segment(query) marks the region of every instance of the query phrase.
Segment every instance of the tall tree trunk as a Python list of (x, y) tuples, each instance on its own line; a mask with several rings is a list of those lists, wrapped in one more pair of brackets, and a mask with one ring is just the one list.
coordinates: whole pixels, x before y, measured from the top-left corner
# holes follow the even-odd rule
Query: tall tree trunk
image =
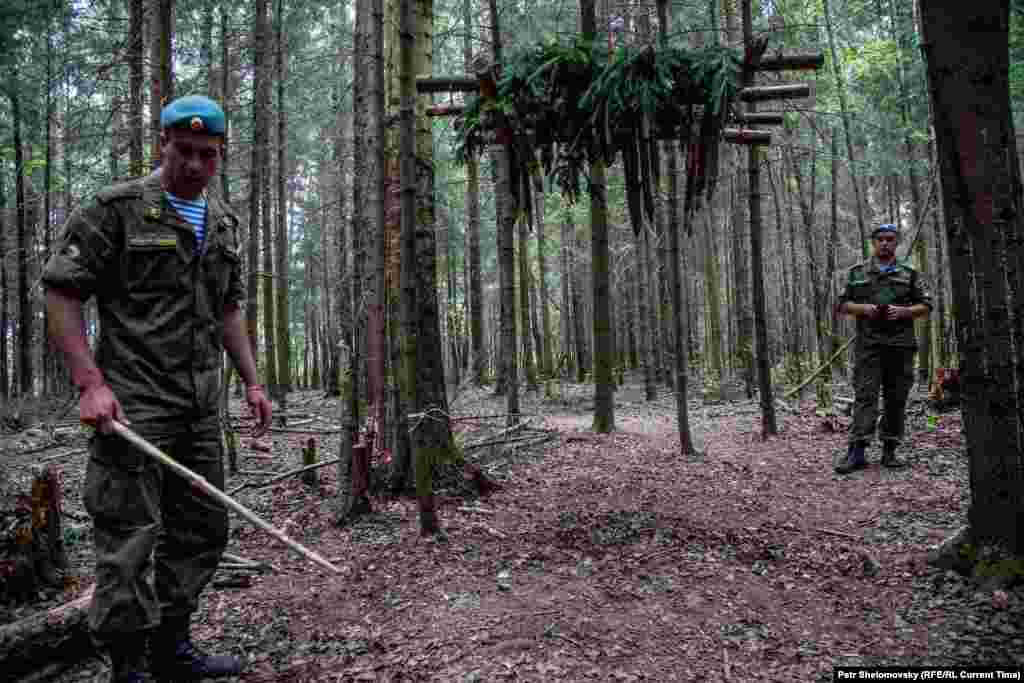
[[(432, 145), (429, 123), (424, 114), (426, 97), (416, 97), (415, 78), (416, 73), (430, 74), (433, 30), (433, 0), (402, 0), (400, 18), (401, 91), (402, 259), (401, 267), (403, 370), (403, 403), (408, 410), (420, 416), (410, 427), (421, 534), (428, 535), (438, 533), (440, 529), (434, 505), (432, 467), (447, 458), (451, 447), (451, 432), (447, 419), (435, 419), (447, 415), (436, 285), (436, 240), (434, 228)], [(417, 131), (417, 112), (421, 123)]]
[[(269, 396), (278, 400), (280, 394), (277, 376), (277, 368), (275, 292), (278, 281), (284, 274), (274, 272), (274, 246), (273, 232), (274, 218), (271, 188), (273, 184), (271, 145), (272, 136), (271, 113), (271, 51), (273, 47), (268, 24), (267, 41), (258, 47), (264, 54), (261, 65), (265, 73), (265, 98), (259, 107), (266, 143), (262, 149), (260, 162), (261, 176), (259, 189), (262, 207), (261, 217), (262, 233), (262, 301), (265, 366), (265, 381)], [(275, 140), (279, 146), (281, 140)], [(272, 11), (268, 4), (267, 11)]]
[[(831, 358), (829, 341), (832, 334), (828, 320), (828, 290), (827, 281), (823, 281), (819, 268), (819, 263), (814, 246), (817, 241), (814, 231), (814, 220), (816, 192), (816, 169), (817, 145), (813, 143), (810, 170), (809, 200), (805, 197), (802, 172), (793, 155), (792, 148), (787, 146), (786, 156), (796, 184), (796, 194), (801, 214), (810, 284), (813, 302), (817, 350), (818, 367)], [(831, 373), (820, 373), (816, 382), (816, 394), (818, 408), (823, 411), (832, 411)], [(825, 277), (832, 279), (833, 273), (827, 272)]]
[(174, 9), (174, 0), (153, 0), (150, 15), (151, 63), (151, 96), (150, 103), (153, 168), (159, 166), (161, 157), (160, 134), (160, 115), (163, 106), (174, 99), (174, 77), (171, 47), (172, 41)]
[(524, 372), (527, 390), (536, 391), (538, 385), (536, 367), (534, 360), (534, 351), (530, 315), (530, 284), (528, 222), (523, 218), (518, 221), (518, 247), (517, 262), (519, 274), (519, 306)]
[[(774, 400), (771, 381), (767, 328), (767, 315), (765, 302), (760, 181), (760, 167), (761, 151), (758, 146), (752, 145), (748, 147), (748, 189), (750, 224), (751, 275), (754, 312), (758, 382), (764, 437), (777, 434)], [(744, 43), (750, 53), (752, 42), (751, 13), (751, 0), (743, 0), (743, 25)], [(753, 71), (747, 67), (744, 77), (745, 83), (748, 87), (754, 83)], [(749, 102), (747, 112), (755, 112), (756, 106)]]
[(559, 318), (560, 328), (560, 338), (558, 368), (560, 376), (565, 379), (572, 379), (575, 375), (574, 353), (572, 348), (573, 338), (573, 325), (571, 293), (571, 283), (573, 275), (570, 268), (573, 237), (572, 233), (571, 208), (566, 206), (561, 210), (560, 231), (560, 276), (561, 306)]
[[(707, 218), (705, 222), (704, 275), (706, 310), (706, 341), (705, 345), (711, 387), (708, 393), (710, 400), (720, 400), (723, 375), (721, 318), (721, 291), (717, 247), (715, 236), (717, 222), (714, 202), (709, 205)], [(710, 383), (705, 379), (705, 387)]]
[(540, 327), (535, 329), (540, 339), (540, 371), (547, 378), (553, 377), (555, 373), (550, 309), (551, 305), (547, 277), (548, 268), (546, 251), (547, 249), (545, 197), (542, 185), (534, 194), (536, 201), (536, 207), (534, 213), (536, 220), (536, 235), (538, 270), (538, 285), (540, 305)]
[(856, 171), (854, 149), (850, 127), (850, 119), (846, 95), (845, 82), (840, 73), (839, 63), (835, 43), (829, 0), (823, 0), (824, 17), (830, 52), (832, 69), (841, 109), (841, 118), (846, 145), (851, 180), (854, 189), (855, 203), (855, 212), (857, 217), (862, 254), (865, 259), (869, 257), (868, 246), (868, 238), (865, 223), (860, 182)]
[(19, 390), (18, 395), (24, 398), (31, 397), (33, 393), (33, 366), (32, 362), (33, 332), (33, 309), (29, 296), (28, 273), (31, 261), (29, 256), (30, 246), (33, 241), (27, 219), (24, 158), (22, 142), (21, 100), (17, 90), (17, 84), (12, 84), (8, 94), (11, 104), (11, 121), (13, 136), (16, 203), (16, 223), (18, 258), (18, 304), (19, 316), (18, 333), (19, 349), (18, 364)]
[[(829, 301), (835, 301), (836, 285), (836, 246), (839, 231), (838, 220), (838, 196), (839, 192), (838, 183), (838, 131), (833, 127), (830, 131), (831, 152), (830, 177), (831, 182), (830, 193), (830, 226), (828, 246), (826, 250), (827, 256), (826, 270), (829, 275)], [(833, 357), (840, 344), (837, 322), (833, 315), (833, 330), (830, 336), (829, 357)], [(846, 367), (844, 362), (841, 367)]]
[[(9, 336), (6, 332), (10, 322), (9, 287), (7, 267), (7, 254), (9, 253), (8, 226), (4, 213), (0, 211), (0, 251), (4, 252), (0, 260), (0, 327), (5, 332), (0, 335), (0, 398), (6, 402), (11, 396), (11, 380), (9, 372), (10, 357)], [(0, 159), (0, 206), (6, 206), (7, 202), (5, 183), (5, 163)]]
[[(509, 144), (501, 144), (492, 149), (495, 173), (494, 178), (497, 203), (497, 247), (499, 264), (501, 345), (500, 364), (497, 392), (506, 394), (509, 427), (519, 421), (518, 350), (516, 335), (514, 277), (515, 262), (513, 241), (515, 226), (515, 219), (511, 183), (511, 152)], [(494, 64), (502, 64), (502, 41), (496, 0), (489, 0)]]
[[(465, 196), (468, 280), (467, 297), (469, 304), (469, 325), (473, 383), (478, 386), (484, 385), (487, 364), (484, 347), (483, 306), (483, 295), (481, 269), (480, 226), (479, 160), (475, 157), (468, 159), (466, 164), (467, 182)], [(473, 74), (473, 3), (469, 0), (463, 0), (462, 10), (463, 28), (464, 33), (463, 52), (464, 71), (468, 75)]]
[[(595, 432), (607, 433), (615, 430), (614, 411), (614, 389), (615, 340), (611, 317), (609, 228), (607, 210), (607, 194), (605, 161), (597, 154), (593, 154), (590, 167), (591, 268), (592, 274), (593, 309), (595, 405), (593, 427)], [(594, 0), (580, 0), (581, 34), (592, 41), (597, 37), (597, 23)]]
[(230, 185), (228, 172), (231, 126), (230, 108), (229, 104), (231, 99), (231, 67), (229, 54), (228, 31), (228, 10), (222, 5), (220, 11), (221, 75), (221, 93), (223, 109), (225, 114), (225, 129), (222, 150), (220, 169), (220, 175), (222, 198), (226, 203), (230, 203)]
[(249, 216), (247, 266), (248, 270), (246, 302), (247, 331), (253, 354), (258, 364), (259, 275), (260, 217), (261, 184), (263, 156), (262, 151), (266, 146), (266, 130), (262, 110), (266, 105), (268, 87), (265, 50), (268, 38), (267, 0), (255, 0), (254, 35), (254, 80), (253, 137), (249, 178)]
[(143, 51), (144, 31), (143, 26), (144, 0), (129, 0), (128, 5), (129, 17), (128, 40), (129, 88), (129, 119), (128, 124), (129, 146), (129, 174), (134, 177), (143, 175)]
[[(54, 50), (52, 34), (48, 32), (46, 38), (46, 78), (44, 138), (45, 165), (43, 171), (43, 220), (42, 231), (44, 252), (41, 261), (45, 264), (49, 259), (52, 241), (52, 206), (51, 197), (53, 158), (53, 123), (54, 113), (53, 84), (54, 72), (53, 57)], [(44, 343), (42, 347), (43, 353), (43, 378), (42, 385), (44, 395), (57, 392), (57, 379), (59, 365), (52, 343)], [(45, 339), (49, 328), (49, 312), (43, 306), (42, 333)]]
[(1004, 543), (1012, 553), (1024, 554), (1024, 499), (1020, 494), (1020, 474), (1024, 469), (1024, 394), (1020, 381), (1024, 367), (1024, 340), (1021, 329), (1024, 286), (1024, 208), (1009, 93), (1009, 3), (992, 0), (977, 0), (971, 3), (929, 2), (920, 4), (921, 26), (935, 126), (951, 266), (960, 354), (963, 418), (970, 472), (971, 504), (968, 516), (973, 538)]
[(290, 248), (288, 232), (289, 195), (287, 189), (287, 116), (285, 106), (285, 85), (287, 74), (287, 49), (284, 30), (285, 17), (283, 0), (277, 0), (277, 38), (278, 122), (277, 177), (276, 254), (277, 259), (276, 302), (276, 334), (277, 338), (276, 357), (278, 366), (277, 377), (279, 388), (278, 394), (282, 415), (286, 409), (286, 397), (291, 388), (291, 347), (289, 304), (289, 282)]

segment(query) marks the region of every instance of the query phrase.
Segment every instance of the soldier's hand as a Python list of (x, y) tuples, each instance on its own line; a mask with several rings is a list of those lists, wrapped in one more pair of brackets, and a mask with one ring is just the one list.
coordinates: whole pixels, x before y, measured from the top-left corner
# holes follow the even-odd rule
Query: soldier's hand
[(872, 304), (862, 304), (863, 308), (863, 317), (870, 319), (876, 319), (879, 314), (879, 306)]
[(82, 391), (79, 402), (81, 422), (95, 428), (102, 433), (107, 434), (112, 432), (111, 420), (117, 420), (128, 425), (121, 405), (111, 389), (107, 384), (101, 383), (88, 387)]
[(272, 414), (272, 405), (266, 396), (262, 386), (258, 385), (249, 385), (246, 389), (246, 400), (252, 411), (257, 423), (254, 429), (253, 436), (258, 438), (266, 434), (270, 426)]
[(886, 319), (891, 320), (911, 319), (913, 317), (910, 308), (905, 306), (889, 306), (887, 309)]

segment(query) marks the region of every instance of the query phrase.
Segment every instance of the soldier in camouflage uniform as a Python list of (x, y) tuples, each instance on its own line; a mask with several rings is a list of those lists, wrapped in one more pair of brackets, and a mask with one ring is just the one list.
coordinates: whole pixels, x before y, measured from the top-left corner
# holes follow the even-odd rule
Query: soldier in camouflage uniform
[[(196, 649), (189, 636), (189, 622), (201, 592), (215, 572), (229, 535), (227, 509), (111, 432), (111, 420), (130, 421), (138, 433), (219, 488), (223, 488), (222, 443), (218, 420), (221, 350), (226, 348), (247, 387), (247, 400), (258, 419), (257, 436), (268, 429), (272, 409), (260, 385), (239, 305), (242, 295), (237, 218), (225, 204), (204, 192), (219, 164), (225, 127), (223, 110), (210, 99), (191, 95), (168, 104), (161, 116), (162, 167), (152, 175), (104, 189), (73, 213), (43, 274), (52, 338), (63, 354), (80, 396), (80, 419), (97, 430), (92, 439), (83, 500), (94, 521), (97, 583), (89, 612), (89, 626), (95, 642), (110, 653), (113, 682), (151, 681), (154, 673), (166, 681), (239, 674), (242, 662), (236, 657), (207, 655)], [(100, 320), (100, 336), (95, 358), (86, 343), (81, 305), (94, 296)]]
[(914, 356), (917, 348), (913, 320), (929, 316), (932, 305), (928, 289), (920, 274), (909, 265), (896, 261), (895, 251), (899, 238), (898, 227), (892, 224), (882, 224), (872, 232), (873, 257), (850, 268), (847, 283), (839, 302), (839, 311), (856, 318), (858, 335), (855, 347), (854, 381), (855, 399), (847, 456), (835, 467), (836, 473), (845, 474), (866, 466), (865, 449), (874, 436), (878, 414), (878, 394), (881, 387), (883, 410), (879, 433), (883, 446), (882, 466), (892, 468), (904, 467), (906, 463), (896, 457), (896, 449), (903, 437), (905, 404), (913, 381)]

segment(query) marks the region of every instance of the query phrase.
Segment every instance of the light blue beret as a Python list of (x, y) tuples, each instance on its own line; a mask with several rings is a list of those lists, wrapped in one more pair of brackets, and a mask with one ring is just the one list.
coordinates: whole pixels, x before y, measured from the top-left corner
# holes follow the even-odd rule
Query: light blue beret
[(226, 126), (224, 113), (220, 106), (210, 98), (199, 95), (190, 95), (175, 99), (163, 108), (161, 115), (161, 128), (183, 128), (212, 135), (224, 135)]
[(899, 229), (897, 225), (890, 223), (884, 223), (886, 224), (881, 224), (872, 231), (871, 235), (872, 239), (881, 233), (891, 233), (898, 236), (899, 234)]

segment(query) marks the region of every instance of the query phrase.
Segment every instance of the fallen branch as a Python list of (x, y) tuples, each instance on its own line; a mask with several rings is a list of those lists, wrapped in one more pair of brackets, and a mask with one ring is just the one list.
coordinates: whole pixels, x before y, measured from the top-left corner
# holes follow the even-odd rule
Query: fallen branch
[(64, 604), (44, 612), (39, 612), (14, 622), (0, 626), (0, 669), (8, 680), (19, 680), (45, 666), (47, 672), (53, 675), (95, 652), (87, 627), (87, 611), (94, 589), (90, 587), (78, 597)]
[(342, 570), (329, 562), (319, 554), (307, 548), (260, 518), (247, 508), (212, 485), (204, 478), (165, 454), (119, 421), (112, 420), (113, 431), (134, 445), (144, 453), (157, 460), (177, 474), (189, 480), (205, 493), (234, 511), (253, 524), (310, 560), (337, 575), (342, 575)]
[(340, 458), (335, 458), (312, 464), (285, 472), (266, 481), (251, 485), (252, 488), (262, 488), (279, 482), (284, 479), (306, 472), (311, 471), (326, 466), (340, 462)]
[(464, 445), (463, 452), (493, 445), (505, 444), (534, 439), (539, 439), (543, 442), (556, 436), (556, 433), (544, 433), (518, 437), (510, 439), (506, 438), (500, 438)]
[(795, 388), (784, 394), (784, 398), (790, 398), (798, 393), (805, 386), (817, 377), (821, 372), (830, 367), (838, 356), (849, 347), (851, 343), (857, 339), (858, 335), (856, 334), (837, 350), (833, 354), (829, 359), (813, 372)]

